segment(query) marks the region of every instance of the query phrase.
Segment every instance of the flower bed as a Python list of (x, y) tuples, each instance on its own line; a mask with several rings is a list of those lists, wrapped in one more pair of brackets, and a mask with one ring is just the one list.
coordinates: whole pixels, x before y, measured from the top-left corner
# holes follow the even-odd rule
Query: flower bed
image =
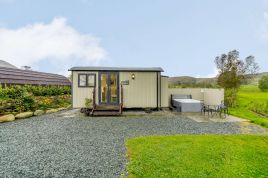
[(46, 110), (56, 108), (63, 108), (68, 107), (71, 103), (71, 91), (70, 87), (64, 86), (12, 86), (8, 87), (0, 87), (0, 115), (11, 114), (15, 114), (28, 111), (34, 112), (36, 110)]

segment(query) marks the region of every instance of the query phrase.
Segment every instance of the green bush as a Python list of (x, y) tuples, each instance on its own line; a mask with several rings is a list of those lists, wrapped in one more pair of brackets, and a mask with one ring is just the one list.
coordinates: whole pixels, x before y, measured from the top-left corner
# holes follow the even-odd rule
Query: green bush
[(66, 107), (71, 104), (70, 96), (71, 92), (71, 88), (67, 86), (34, 86), (28, 85), (26, 86), (10, 86), (0, 87), (0, 115), (7, 113), (13, 113), (28, 111), (33, 111), (38, 108), (39, 109)]
[(8, 87), (3, 87), (5, 88), (0, 87), (0, 94), (1, 106), (3, 109), (4, 110), (0, 112), (3, 113), (5, 112), (5, 110), (17, 112), (21, 112), (31, 110), (34, 108), (34, 104), (35, 104), (33, 97), (28, 93), (25, 87), (19, 86), (10, 86)]
[(36, 104), (39, 109), (41, 109), (45, 110), (51, 108), (55, 108), (66, 107), (70, 105), (71, 103), (71, 99), (70, 95), (62, 95), (58, 96), (40, 96), (36, 97)]
[(22, 106), (24, 110), (25, 111), (29, 111), (35, 109), (35, 101), (33, 97), (31, 96), (24, 96), (22, 99)]
[(91, 108), (93, 103), (93, 100), (90, 98), (86, 98), (85, 101), (85, 105), (87, 108)]
[(11, 86), (9, 87), (0, 87), (0, 98), (3, 99), (8, 99), (6, 98), (14, 99), (19, 98), (23, 96), (24, 96), (27, 91), (26, 88), (19, 86)]
[(259, 81), (259, 89), (262, 91), (267, 91), (268, 89), (268, 74), (267, 76), (263, 76)]
[(228, 105), (232, 107), (235, 107), (237, 103), (237, 89), (233, 88), (231, 89), (225, 89), (225, 101), (227, 101)]
[(22, 97), (14, 99), (12, 102), (13, 106), (12, 104), (13, 112), (22, 112), (34, 110), (35, 106), (35, 102), (33, 97), (31, 96), (22, 96)]
[(32, 93), (35, 96), (53, 96), (64, 95), (71, 94), (71, 88), (68, 86), (39, 86), (41, 85), (37, 86), (33, 86), (30, 85), (26, 86), (28, 92)]

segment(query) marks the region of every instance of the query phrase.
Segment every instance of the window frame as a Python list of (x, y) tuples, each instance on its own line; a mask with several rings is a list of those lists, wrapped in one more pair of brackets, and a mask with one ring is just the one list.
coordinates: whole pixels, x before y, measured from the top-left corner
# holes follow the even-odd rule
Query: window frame
[[(95, 87), (96, 85), (96, 74), (87, 74), (86, 77), (86, 86), (89, 87)], [(89, 76), (93, 76), (93, 83), (94, 81), (93, 85), (89, 85), (88, 81), (89, 83), (88, 78)]]
[[(78, 87), (81, 88), (89, 88), (97, 86), (96, 85), (96, 74), (90, 73), (91, 74), (85, 73), (79, 73), (78, 76)], [(82, 75), (86, 76), (86, 82), (85, 80), (86, 84), (87, 85), (82, 85), (81, 87), (80, 82), (80, 76)], [(93, 85), (89, 85), (88, 82), (88, 76), (93, 76), (94, 80), (94, 84)]]

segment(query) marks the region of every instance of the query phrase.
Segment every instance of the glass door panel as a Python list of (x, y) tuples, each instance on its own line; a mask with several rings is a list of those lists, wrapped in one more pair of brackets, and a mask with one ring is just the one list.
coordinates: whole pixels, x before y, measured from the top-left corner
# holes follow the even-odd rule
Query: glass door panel
[(118, 74), (116, 73), (110, 73), (110, 102), (113, 103), (117, 103), (118, 101), (118, 83), (117, 78)]
[(99, 75), (99, 90), (98, 88), (99, 94), (99, 103), (102, 104), (118, 104), (119, 100), (119, 83), (118, 78), (119, 80), (119, 76), (118, 72), (100, 72)]
[(104, 73), (102, 73), (100, 77), (100, 85), (101, 83), (100, 90), (101, 97), (100, 99), (101, 103), (107, 103), (108, 101), (108, 74)]

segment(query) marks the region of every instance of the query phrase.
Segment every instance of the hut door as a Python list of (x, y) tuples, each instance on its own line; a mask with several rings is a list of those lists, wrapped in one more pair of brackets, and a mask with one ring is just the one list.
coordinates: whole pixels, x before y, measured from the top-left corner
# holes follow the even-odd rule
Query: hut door
[(119, 102), (119, 76), (118, 72), (100, 72), (99, 75), (99, 103), (102, 104), (110, 104), (108, 105), (118, 104)]

